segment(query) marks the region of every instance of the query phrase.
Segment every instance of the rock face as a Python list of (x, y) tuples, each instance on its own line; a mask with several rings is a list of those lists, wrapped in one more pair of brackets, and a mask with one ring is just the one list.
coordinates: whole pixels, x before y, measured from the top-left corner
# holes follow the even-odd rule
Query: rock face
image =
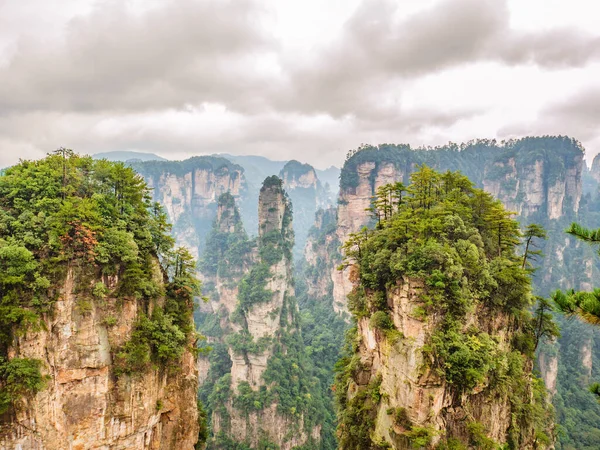
[[(417, 309), (422, 308), (423, 282), (417, 279), (404, 279), (389, 293), (388, 302), (393, 311), (391, 315), (395, 327), (402, 335), (401, 342), (392, 343), (382, 331), (372, 327), (367, 318), (358, 320), (360, 369), (349, 389), (350, 398), (358, 390), (374, 383), (380, 383), (379, 392), (384, 401), (380, 403), (375, 414), (374, 442), (388, 442), (394, 450), (414, 448), (402, 435), (408, 431), (390, 411), (404, 411), (413, 429), (418, 426), (432, 430), (432, 444), (422, 448), (434, 448), (437, 441), (444, 436), (452, 436), (466, 442), (470, 439), (466, 424), (471, 421), (480, 424), (489, 438), (498, 443), (506, 442), (506, 436), (512, 421), (510, 401), (506, 393), (489, 392), (486, 386), (480, 386), (471, 393), (457, 397), (429, 365), (428, 356), (422, 351), (434, 330), (434, 322), (420, 319)], [(498, 341), (503, 351), (510, 351), (510, 335), (506, 332), (510, 319), (500, 315), (491, 320), (477, 320), (487, 314), (481, 310), (476, 310), (467, 320), (473, 325), (477, 324), (483, 330)], [(521, 431), (530, 436), (521, 442), (521, 449), (535, 449), (531, 429)]]
[[(320, 440), (320, 426), (311, 424), (300, 406), (293, 406), (293, 411), (286, 410), (280, 398), (290, 387), (282, 377), (290, 364), (296, 368), (296, 382), (303, 376), (302, 347), (298, 321), (298, 309), (295, 302), (292, 272), (292, 255), (293, 237), (291, 205), (279, 178), (274, 176), (266, 179), (260, 192), (258, 212), (259, 225), (258, 238), (250, 242), (238, 232), (241, 226), (233, 198), (220, 198), (217, 219), (207, 245), (207, 251), (221, 252), (220, 264), (216, 271), (204, 270), (206, 280), (215, 286), (210, 293), (210, 310), (204, 323), (218, 317), (220, 332), (210, 339), (223, 349), (221, 360), (211, 360), (211, 371), (221, 366), (227, 369), (205, 380), (203, 388), (209, 390), (208, 401), (212, 425), (212, 437), (208, 448), (221, 448), (241, 443), (254, 447), (266, 442), (288, 449)], [(302, 385), (293, 388), (310, 395)], [(220, 250), (213, 250), (215, 242), (221, 242)], [(219, 394), (219, 402), (210, 401)]]
[(206, 236), (215, 217), (218, 197), (225, 192), (229, 192), (238, 199), (245, 189), (244, 171), (242, 167), (234, 164), (223, 158), (203, 156), (193, 158), (183, 161), (147, 161), (132, 164), (133, 168), (144, 177), (145, 181), (153, 191), (153, 198), (164, 207), (173, 226), (173, 233), (179, 244), (187, 247), (196, 259), (202, 252)]
[(304, 257), (305, 267), (304, 274), (308, 295), (313, 298), (321, 298), (332, 295), (333, 285), (333, 278), (326, 276), (333, 273), (334, 266), (339, 260), (339, 242), (336, 233), (336, 209), (332, 207), (325, 210), (321, 209), (316, 212), (314, 226), (309, 230), (308, 237), (304, 251)]
[(303, 164), (297, 161), (293, 160), (286, 163), (279, 174), (279, 176), (283, 181), (283, 187), (288, 194), (294, 206), (293, 217), (296, 231), (295, 236), (295, 249), (294, 253), (296, 258), (300, 259), (306, 243), (309, 231), (315, 216), (317, 209), (330, 206), (329, 198), (317, 176), (315, 169), (308, 164)]
[[(458, 146), (443, 147), (430, 150), (413, 150), (406, 146), (395, 146), (363, 147), (348, 158), (342, 170), (338, 203), (338, 218), (337, 237), (342, 244), (350, 235), (369, 223), (370, 219), (367, 209), (378, 188), (385, 184), (399, 181), (407, 184), (410, 180), (410, 175), (418, 165), (424, 163), (439, 171), (459, 170), (473, 181), (477, 187), (482, 187), (504, 203), (508, 210), (517, 212), (524, 219), (532, 218), (539, 222), (566, 217), (573, 217), (578, 211), (582, 193), (583, 148), (576, 140), (560, 137), (556, 138), (527, 138), (517, 141), (511, 141), (501, 146), (494, 141), (478, 141)], [(346, 298), (352, 289), (347, 268), (343, 273), (335, 269), (331, 275), (334, 281), (333, 301), (339, 311), (345, 311)]]
[[(372, 198), (380, 186), (397, 181), (402, 181), (408, 177), (407, 173), (393, 164), (384, 162), (380, 164), (368, 161), (356, 165), (356, 173), (357, 181), (354, 186), (340, 189), (337, 215), (338, 219), (337, 238), (340, 243), (346, 242), (351, 233), (355, 233), (370, 222), (370, 218), (367, 210), (371, 205)], [(333, 300), (334, 308), (340, 313), (346, 313), (346, 299), (352, 288), (352, 284), (349, 280), (349, 267), (340, 272), (335, 265), (331, 276), (333, 280)]]
[(600, 183), (600, 154), (599, 154), (594, 157), (590, 171), (590, 173), (594, 180), (598, 183)]
[[(2, 430), (0, 448), (28, 450), (141, 449), (147, 450), (178, 449), (192, 450), (198, 439), (198, 412), (196, 402), (197, 374), (194, 356), (186, 351), (179, 369), (173, 372), (150, 369), (134, 377), (123, 375), (116, 378), (112, 359), (115, 350), (130, 338), (133, 326), (142, 308), (138, 301), (106, 297), (103, 307), (93, 303), (88, 307), (87, 299), (77, 293), (78, 276), (70, 269), (52, 314), (44, 320), (44, 329), (19, 337), (16, 346), (10, 350), (10, 357), (36, 358), (43, 361), (48, 379), (47, 387), (33, 398), (27, 399), (23, 408), (18, 411), (11, 424)], [(110, 287), (116, 285), (116, 280), (107, 278), (103, 281)]]
[(557, 391), (558, 361), (558, 355), (554, 354), (553, 355), (549, 355), (545, 353), (540, 353), (538, 359), (541, 374), (545, 385), (550, 395), (554, 396)]
[(565, 155), (564, 166), (564, 171), (555, 170), (556, 161), (550, 161), (542, 154), (532, 156), (532, 160), (519, 164), (515, 157), (502, 158), (485, 168), (483, 183), (483, 188), (502, 201), (507, 208), (525, 218), (541, 213), (549, 220), (555, 219), (577, 212), (579, 207), (582, 191), (581, 179), (583, 166), (583, 153), (578, 152), (571, 155)]
[[(349, 354), (342, 359), (335, 386), (338, 407), (340, 449), (481, 448), (550, 448), (552, 443), (552, 420), (546, 400), (545, 390), (532, 373), (535, 336), (529, 324), (530, 282), (515, 253), (516, 244), (498, 242), (495, 226), (486, 221), (492, 212), (504, 214), (504, 209), (488, 194), (467, 184), (464, 175), (441, 174), (426, 167), (418, 169), (407, 189), (398, 185), (379, 192), (373, 208), (382, 219), (374, 226), (351, 236), (345, 246), (351, 291), (347, 304), (357, 325), (348, 335)], [(505, 224), (514, 227), (513, 238), (518, 236), (517, 223), (507, 218)], [(520, 325), (515, 317), (526, 317)], [(400, 195), (405, 189), (410, 195)]]

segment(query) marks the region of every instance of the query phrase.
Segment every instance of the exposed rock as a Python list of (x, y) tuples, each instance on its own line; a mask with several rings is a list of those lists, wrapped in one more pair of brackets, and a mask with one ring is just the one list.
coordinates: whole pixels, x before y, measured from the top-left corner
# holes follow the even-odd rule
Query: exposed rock
[(336, 211), (333, 207), (326, 210), (318, 210), (315, 216), (315, 223), (309, 232), (307, 242), (304, 251), (304, 274), (309, 296), (315, 298), (322, 298), (331, 295), (333, 287), (333, 278), (326, 276), (333, 273), (333, 269), (338, 261), (339, 243), (336, 233)]
[[(510, 427), (512, 418), (509, 397), (504, 393), (495, 392), (492, 396), (483, 385), (470, 394), (463, 394), (459, 400), (454, 397), (449, 387), (424, 358), (423, 346), (427, 343), (434, 327), (434, 320), (421, 320), (416, 310), (423, 305), (421, 298), (423, 282), (417, 279), (404, 279), (389, 293), (388, 304), (392, 305), (392, 318), (395, 326), (402, 336), (397, 342), (390, 341), (381, 331), (372, 328), (367, 317), (358, 321), (358, 334), (360, 339), (359, 352), (362, 371), (355, 377), (364, 386), (381, 376), (380, 394), (386, 400), (380, 403), (376, 414), (373, 441), (394, 443), (393, 448), (412, 448), (400, 438), (404, 430), (398, 429), (389, 411), (399, 408), (405, 409), (413, 427), (428, 427), (436, 432), (432, 443), (433, 447), (443, 435), (460, 436), (468, 441), (468, 433), (465, 427), (465, 419), (482, 424), (488, 437), (497, 442), (505, 442), (507, 431)], [(510, 337), (507, 333), (509, 318), (499, 315), (492, 320), (486, 319), (484, 311), (474, 311), (468, 322), (477, 325), (495, 337), (504, 351), (510, 348)], [(524, 448), (534, 448), (530, 441)], [(351, 388), (348, 395), (352, 397)]]
[(325, 191), (319, 179), (315, 170), (311, 165), (298, 162), (293, 160), (286, 163), (279, 175), (283, 182), (283, 186), (290, 198), (294, 206), (293, 211), (293, 218), (296, 231), (294, 253), (297, 260), (301, 259), (302, 255), (307, 239), (309, 230), (311, 226), (318, 208), (325, 208), (331, 205), (329, 193)]
[[(370, 217), (366, 209), (370, 207), (372, 198), (380, 186), (397, 181), (408, 183), (411, 174), (420, 163), (425, 163), (439, 171), (460, 170), (478, 185), (502, 201), (508, 210), (516, 212), (525, 219), (535, 214), (543, 214), (550, 220), (573, 215), (578, 211), (582, 193), (583, 150), (575, 140), (560, 138), (527, 138), (498, 146), (495, 141), (478, 141), (464, 145), (430, 150), (413, 150), (406, 146), (363, 147), (347, 160), (342, 171), (337, 218), (337, 236), (340, 243), (369, 223)], [(348, 279), (349, 271), (339, 272), (335, 264), (329, 277), (333, 280), (333, 302), (339, 312), (345, 311), (346, 298), (352, 287)]]
[(217, 200), (222, 193), (229, 192), (237, 199), (244, 191), (245, 187), (244, 172), (242, 167), (234, 164), (223, 158), (211, 157), (196, 157), (183, 161), (149, 161), (131, 164), (144, 178), (149, 187), (153, 189), (154, 200), (159, 202), (164, 207), (173, 226), (173, 232), (178, 244), (187, 247), (196, 259), (201, 254), (206, 237), (216, 214)]
[[(223, 334), (218, 341), (226, 345), (231, 365), (227, 376), (230, 393), (220, 408), (212, 411), (212, 434), (216, 440), (221, 434), (231, 441), (256, 447), (262, 438), (284, 450), (305, 444), (309, 438), (317, 442), (320, 438), (320, 425), (306, 430), (303, 413), (292, 416), (282, 412), (276, 399), (249, 410), (235, 400), (244, 393), (240, 389), (250, 389), (257, 394), (272, 388), (263, 377), (275, 352), (275, 348), (284, 335), (299, 333), (297, 321), (298, 309), (293, 299), (295, 293), (293, 285), (291, 252), (294, 236), (292, 225), (291, 204), (278, 177), (268, 177), (260, 192), (258, 211), (258, 237), (255, 244), (246, 240), (247, 252), (240, 256), (235, 268), (229, 266), (232, 248), (222, 248), (224, 261), (217, 273), (206, 278), (216, 286), (210, 302), (214, 314), (219, 314)], [(219, 236), (219, 242), (232, 242), (226, 233), (235, 233), (239, 228), (239, 216), (234, 204), (230, 202), (225, 206), (220, 199), (217, 219), (210, 239)], [(239, 285), (243, 283), (254, 283), (253, 289), (259, 289), (262, 282), (267, 293), (267, 300), (241, 305)], [(252, 349), (234, 345), (232, 339), (239, 339), (262, 344)], [(269, 270), (265, 279), (259, 280), (261, 267)]]
[[(198, 438), (196, 395), (198, 375), (193, 355), (186, 351), (179, 369), (173, 373), (151, 368), (135, 377), (123, 375), (115, 377), (112, 355), (115, 349), (128, 340), (141, 306), (136, 300), (106, 298), (106, 306), (99, 306), (93, 302), (90, 310), (81, 310), (80, 303), (87, 300), (77, 295), (76, 286), (79, 281), (73, 270), (69, 270), (63, 289), (53, 311), (44, 321), (44, 329), (19, 337), (17, 345), (11, 349), (11, 356), (42, 359), (49, 380), (46, 388), (19, 408), (13, 423), (3, 430), (0, 439), (0, 449), (40, 450), (129, 449), (157, 450), (176, 449), (192, 450)], [(108, 326), (105, 320), (110, 315), (115, 321), (114, 325)]]
[(592, 353), (592, 349), (593, 341), (590, 335), (583, 343), (581, 350), (581, 359), (582, 365), (586, 371), (586, 375), (589, 379), (592, 374), (593, 362)]
[(492, 166), (485, 169), (483, 181), (483, 188), (502, 201), (507, 208), (525, 218), (539, 212), (545, 212), (548, 219), (557, 219), (566, 214), (578, 211), (582, 191), (581, 178), (583, 167), (583, 153), (579, 152), (565, 157), (563, 173), (557, 173), (556, 163), (552, 163), (542, 154), (538, 154), (536, 159), (518, 165), (514, 157), (494, 162)]
[(545, 385), (548, 391), (552, 396), (556, 394), (557, 390), (558, 362), (558, 354), (549, 355), (545, 353), (541, 352), (539, 355), (538, 360), (539, 365), (541, 374)]
[(600, 184), (600, 154), (598, 154), (594, 157), (590, 171), (590, 173), (595, 181)]

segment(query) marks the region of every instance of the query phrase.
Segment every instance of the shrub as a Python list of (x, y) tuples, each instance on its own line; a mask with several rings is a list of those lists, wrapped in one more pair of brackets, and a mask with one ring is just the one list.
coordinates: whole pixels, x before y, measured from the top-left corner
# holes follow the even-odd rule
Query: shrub
[(105, 299), (109, 292), (109, 291), (106, 285), (102, 282), (97, 282), (94, 286), (92, 292), (92, 294), (96, 299), (103, 300)]
[(23, 396), (29, 395), (32, 396), (44, 388), (47, 380), (41, 373), (42, 362), (40, 360), (21, 358), (13, 358), (7, 361), (6, 359), (0, 357), (0, 377), (3, 381), (0, 391), (0, 414), (6, 413)]
[(394, 325), (388, 313), (383, 311), (377, 311), (370, 317), (369, 323), (372, 328), (384, 331), (385, 330), (389, 330), (394, 329)]

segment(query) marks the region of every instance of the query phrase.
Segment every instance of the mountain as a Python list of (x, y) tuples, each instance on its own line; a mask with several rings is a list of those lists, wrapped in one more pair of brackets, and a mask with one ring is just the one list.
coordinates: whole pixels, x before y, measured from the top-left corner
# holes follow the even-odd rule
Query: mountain
[[(343, 168), (335, 224), (323, 226), (327, 221), (320, 219), (308, 238), (304, 281), (312, 291), (321, 294), (326, 290), (330, 293), (322, 298), (322, 302), (330, 302), (340, 314), (347, 314), (347, 296), (353, 289), (349, 268), (340, 273), (337, 269), (342, 257), (327, 249), (343, 243), (363, 226), (374, 223), (367, 211), (379, 186), (400, 181), (407, 184), (419, 164), (425, 163), (439, 170), (459, 170), (473, 180), (478, 187), (485, 188), (505, 203), (508, 209), (520, 213), (516, 217), (523, 228), (534, 221), (543, 225), (548, 232), (548, 239), (538, 243), (544, 257), (536, 261), (537, 271), (532, 275), (535, 294), (546, 296), (556, 289), (592, 289), (600, 273), (600, 261), (595, 252), (563, 232), (574, 220), (594, 229), (600, 223), (600, 192), (598, 182), (584, 165), (582, 146), (572, 138), (546, 137), (528, 138), (500, 143), (484, 140), (432, 149), (415, 149), (401, 145), (366, 146), (350, 153)], [(560, 431), (556, 444), (557, 449), (591, 449), (600, 446), (600, 407), (593, 396), (587, 392), (587, 385), (600, 378), (600, 333), (588, 325), (558, 317), (562, 335), (557, 341), (541, 344), (539, 368), (552, 396)], [(597, 171), (600, 164), (596, 163), (590, 171)]]
[[(187, 247), (195, 258), (201, 255), (209, 232), (217, 211), (217, 200), (221, 194), (228, 192), (238, 198), (248, 194), (244, 168), (222, 157), (200, 156), (182, 161), (150, 161), (130, 163), (131, 167), (141, 175), (152, 190), (153, 200), (160, 203), (165, 210), (173, 227), (173, 234), (179, 244)], [(257, 223), (257, 213), (255, 208), (244, 201), (242, 213), (248, 223)]]
[(134, 151), (112, 151), (108, 152), (97, 153), (91, 156), (95, 159), (106, 159), (114, 162), (119, 161), (123, 162), (134, 161), (167, 161), (167, 159), (151, 153), (138, 152)]
[(283, 186), (290, 197), (294, 206), (293, 212), (295, 227), (295, 238), (294, 256), (297, 261), (302, 259), (304, 248), (306, 244), (307, 236), (314, 220), (317, 209), (325, 208), (332, 205), (332, 200), (330, 195), (330, 191), (326, 191), (318, 177), (315, 169), (310, 165), (291, 160), (280, 171), (279, 176), (283, 181)]
[[(335, 167), (322, 172), (298, 161), (271, 161), (263, 157), (206, 156), (180, 161), (130, 161), (125, 165), (68, 156), (53, 156), (52, 169), (26, 162), (0, 176), (1, 203), (0, 250), (2, 304), (6, 339), (0, 347), (0, 406), (7, 415), (0, 426), (0, 446), (33, 448), (46, 438), (51, 446), (73, 432), (76, 445), (134, 446), (143, 433), (150, 448), (169, 448), (164, 439), (187, 446), (199, 429), (184, 422), (199, 415), (191, 393), (197, 379), (207, 411), (209, 448), (405, 448), (487, 448), (502, 443), (508, 448), (594, 449), (600, 445), (600, 406), (586, 388), (600, 377), (600, 333), (587, 325), (557, 317), (563, 332), (557, 340), (540, 340), (534, 361), (527, 292), (547, 296), (555, 289), (592, 289), (600, 272), (599, 255), (562, 232), (573, 220), (594, 228), (600, 223), (600, 162), (584, 167), (582, 146), (572, 138), (546, 136), (501, 142), (482, 140), (425, 149), (401, 145), (364, 146), (350, 152), (338, 176)], [(200, 302), (194, 312), (197, 326), (206, 336), (194, 367), (189, 346), (182, 350), (180, 336), (188, 334), (186, 301), (172, 301), (168, 296), (192, 291), (173, 287), (175, 266), (199, 272), (208, 303)], [(521, 229), (534, 222), (546, 228), (549, 237), (534, 244), (546, 257), (531, 256), (535, 272), (522, 274), (514, 264), (521, 254), (512, 217)], [(85, 416), (72, 395), (106, 406), (98, 423)], [(169, 250), (167, 217), (173, 224), (173, 237), (200, 260), (196, 268), (189, 256)], [(413, 184), (424, 163), (431, 168), (426, 194)], [(99, 422), (121, 424), (128, 420), (133, 424), (122, 433), (107, 431)], [(48, 407), (72, 412), (51, 423)], [(401, 200), (421, 203), (395, 217)], [(556, 409), (556, 429), (544, 399), (546, 394)], [(164, 351), (176, 373), (160, 370)], [(152, 201), (140, 206), (146, 183)], [(161, 281), (148, 278), (164, 263)], [(158, 344), (164, 331), (175, 347)], [(324, 186), (337, 178), (340, 184), (328, 193)], [(138, 394), (140, 376), (150, 388)], [(134, 168), (144, 180), (134, 180), (128, 167)], [(445, 170), (460, 171), (473, 182), (449, 173)], [(144, 414), (127, 415), (143, 405)], [(150, 213), (146, 222), (135, 214)], [(537, 372), (549, 390), (545, 394)], [(503, 210), (488, 194), (502, 201)], [(338, 375), (333, 391), (334, 364)], [(347, 329), (351, 340), (342, 344)], [(339, 409), (335, 420), (334, 394)]]
[(331, 166), (324, 170), (319, 169), (315, 169), (318, 177), (322, 184), (325, 190), (331, 191), (331, 195), (335, 198), (339, 185), (339, 178), (341, 170), (337, 167)]
[[(284, 179), (284, 186), (296, 206), (293, 219), (297, 222), (296, 256), (300, 259), (306, 240), (306, 235), (311, 225), (318, 207), (327, 206), (334, 202), (329, 190), (325, 191), (312, 166), (294, 161), (283, 163), (269, 160), (263, 157), (245, 156), (236, 157), (229, 154), (227, 158), (220, 156), (200, 156), (181, 161), (140, 161), (127, 163), (143, 176), (152, 190), (154, 199), (164, 207), (173, 226), (173, 232), (179, 244), (187, 246), (194, 256), (198, 257), (202, 253), (206, 239), (216, 215), (218, 198), (222, 193), (229, 192), (239, 201), (241, 218), (245, 228), (253, 235), (258, 229), (257, 205), (263, 180), (269, 176), (278, 175)], [(297, 174), (293, 169), (298, 167), (310, 174)]]
[(192, 449), (199, 438), (199, 413), (196, 398), (198, 379), (194, 348), (197, 337), (192, 319), (194, 299), (198, 287), (193, 262), (186, 250), (174, 249), (165, 215), (146, 201), (147, 187), (133, 171), (120, 164), (64, 153), (33, 162), (25, 161), (8, 169), (0, 179), (0, 256), (1, 332), (0, 341), (0, 447), (28, 450), (73, 448)]
[(375, 211), (380, 215), (376, 226), (352, 235), (345, 244), (346, 256), (344, 263), (350, 268), (352, 289), (348, 297), (348, 307), (356, 324), (347, 335), (348, 351), (336, 379), (335, 389), (339, 407), (338, 433), (341, 449), (476, 448), (508, 448), (528, 450), (551, 447), (553, 439), (553, 413), (543, 383), (533, 375), (533, 350), (537, 344), (533, 325), (537, 323), (528, 310), (531, 305), (530, 281), (517, 250), (519, 227), (502, 205), (489, 194), (474, 188), (466, 177), (458, 173), (442, 174), (424, 166), (412, 174), (410, 185), (385, 185), (378, 191)]
[[(515, 211), (524, 222), (536, 221), (555, 228), (559, 220), (569, 220), (577, 214), (582, 194), (583, 149), (577, 141), (563, 137), (541, 137), (516, 140), (501, 144), (488, 140), (474, 141), (460, 146), (456, 145), (427, 150), (420, 149), (414, 150), (405, 145), (383, 145), (378, 147), (366, 146), (349, 155), (341, 172), (338, 205), (338, 240), (344, 243), (350, 234), (356, 232), (371, 220), (367, 211), (378, 188), (387, 183), (399, 181), (408, 184), (411, 175), (421, 163), (440, 171), (460, 171), (471, 179), (477, 187), (483, 188), (502, 201), (510, 211)], [(346, 272), (342, 278), (337, 272), (332, 276), (337, 279), (334, 288), (334, 304), (343, 305), (351, 288)], [(554, 282), (558, 286), (561, 281), (550, 271), (546, 271), (546, 282)], [(562, 251), (568, 246), (556, 240), (553, 244), (560, 246), (554, 251)], [(551, 264), (553, 260), (545, 260), (545, 264)]]
[(247, 173), (247, 176), (252, 183), (260, 185), (265, 178), (272, 175), (277, 175), (288, 161), (278, 161), (269, 159), (265, 157), (253, 155), (236, 155), (224, 153), (215, 155), (229, 159), (231, 161), (244, 167)]
[(292, 270), (293, 229), (291, 204), (277, 176), (266, 177), (260, 192), (258, 238), (249, 241), (243, 229), (234, 196), (226, 193), (219, 197), (217, 216), (200, 267), (210, 302), (198, 315), (199, 326), (206, 334), (213, 351), (198, 363), (207, 375), (202, 378), (201, 397), (207, 406), (211, 424), (211, 436), (208, 443), (208, 449), (235, 448), (318, 448), (326, 413), (301, 336), (299, 312), (296, 300)]

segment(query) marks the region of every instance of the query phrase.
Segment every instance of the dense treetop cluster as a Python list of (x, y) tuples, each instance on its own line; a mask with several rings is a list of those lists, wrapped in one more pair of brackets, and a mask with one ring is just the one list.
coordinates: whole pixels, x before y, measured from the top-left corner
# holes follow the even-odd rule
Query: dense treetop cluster
[[(21, 395), (34, 393), (44, 386), (44, 378), (41, 374), (41, 361), (8, 357), (8, 350), (14, 343), (14, 335), (29, 329), (41, 329), (45, 316), (62, 293), (66, 273), (71, 269), (75, 275), (78, 304), (84, 314), (95, 304), (99, 309), (108, 295), (142, 302), (142, 311), (146, 311), (150, 301), (165, 296), (164, 308), (154, 308), (151, 317), (140, 316), (131, 340), (115, 353), (118, 372), (133, 373), (147, 367), (152, 363), (163, 367), (181, 356), (194, 329), (191, 317), (194, 296), (198, 293), (199, 285), (194, 275), (195, 264), (186, 249), (174, 249), (174, 241), (169, 235), (170, 227), (160, 206), (151, 202), (149, 192), (143, 180), (131, 169), (122, 164), (79, 156), (66, 149), (61, 149), (40, 161), (24, 161), (6, 170), (0, 178), (0, 331), (0, 399), (3, 411), (9, 409)], [(109, 276), (117, 277), (117, 287), (111, 292), (103, 281)], [(115, 322), (115, 317), (106, 317), (107, 326)]]

